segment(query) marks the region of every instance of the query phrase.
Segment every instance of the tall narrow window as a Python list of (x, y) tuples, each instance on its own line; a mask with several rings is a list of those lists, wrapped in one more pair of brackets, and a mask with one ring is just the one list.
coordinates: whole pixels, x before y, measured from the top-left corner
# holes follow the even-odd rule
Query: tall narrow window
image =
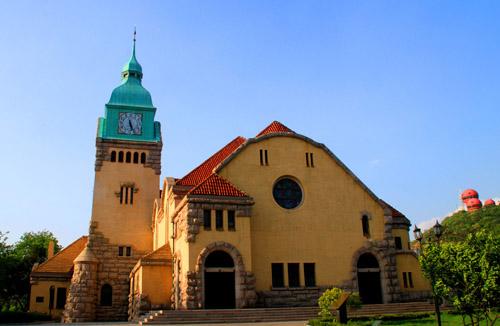
[(223, 229), (223, 211), (221, 210), (216, 210), (216, 230), (218, 231), (222, 231)]
[(234, 231), (235, 229), (235, 211), (233, 210), (228, 210), (228, 230)]
[(305, 153), (306, 159), (306, 166), (309, 167), (310, 167), (309, 157), (309, 153), (307, 152)]
[(129, 188), (130, 187), (124, 187), (125, 193), (125, 198), (124, 200), (125, 204), (128, 204)]
[(277, 288), (281, 288), (285, 286), (284, 283), (284, 264), (282, 263), (273, 263), (271, 264), (272, 272), (272, 287)]
[(120, 256), (120, 257), (124, 255), (124, 248), (123, 246), (119, 246), (118, 249), (118, 256)]
[(413, 285), (412, 275), (412, 272), (409, 272), (407, 273), (409, 286), (411, 288), (415, 287)]
[(314, 167), (314, 158), (313, 153), (309, 153), (310, 159), (309, 158), (310, 162), (310, 167)]
[(116, 151), (112, 151), (111, 154), (111, 156), (110, 161), (112, 162), (116, 162)]
[(138, 152), (134, 152), (133, 157), (133, 162), (134, 164), (138, 164), (139, 162), (139, 154)]
[(56, 305), (56, 309), (64, 309), (64, 308), (66, 301), (66, 295), (67, 289), (65, 288), (57, 288), (57, 296)]
[(126, 163), (131, 163), (131, 152), (127, 152), (126, 155)]
[(403, 272), (403, 278), (404, 288), (408, 288), (407, 275), (407, 273), (405, 272)]
[(363, 215), (362, 218), (362, 227), (363, 235), (368, 238), (369, 236), (370, 238), (369, 221), (369, 217), (367, 215)]
[(300, 287), (300, 279), (299, 270), (300, 264), (298, 263), (288, 263), (288, 277), (289, 287)]
[(398, 250), (402, 250), (402, 242), (401, 237), (397, 236), (395, 238), (395, 248)]
[(204, 230), (211, 230), (211, 210), (207, 209), (206, 208), (203, 212)]
[(269, 166), (268, 154), (268, 150), (264, 150), (264, 159), (266, 167), (268, 164)]
[(100, 296), (100, 305), (103, 306), (112, 306), (112, 289), (111, 285), (107, 284), (105, 284), (101, 287)]
[(134, 194), (134, 187), (132, 186), (133, 187), (128, 187), (130, 192), (130, 202), (131, 206), (133, 204)]
[(124, 194), (124, 188), (126, 187), (122, 186), (120, 188), (120, 204), (123, 204)]
[(263, 166), (264, 164), (264, 160), (263, 151), (264, 150), (260, 149), (260, 165)]
[(122, 163), (124, 160), (124, 155), (123, 151), (120, 151), (118, 154), (118, 162)]
[(305, 286), (308, 287), (314, 287), (316, 286), (315, 273), (315, 263), (304, 263), (304, 278)]
[(140, 161), (142, 161), (139, 163), (144, 164), (146, 163), (146, 153), (141, 153)]
[(126, 256), (129, 257), (131, 256), (131, 248), (132, 247), (128, 246), (126, 248)]
[(54, 307), (55, 291), (55, 287), (53, 286), (52, 285), (49, 289), (49, 309), (53, 309)]

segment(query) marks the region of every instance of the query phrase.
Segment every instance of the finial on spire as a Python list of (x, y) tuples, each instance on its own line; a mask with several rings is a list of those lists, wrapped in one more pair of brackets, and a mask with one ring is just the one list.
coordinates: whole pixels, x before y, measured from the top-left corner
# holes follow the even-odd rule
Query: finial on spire
[(136, 28), (134, 25), (133, 41), (133, 56), (135, 56), (136, 39)]

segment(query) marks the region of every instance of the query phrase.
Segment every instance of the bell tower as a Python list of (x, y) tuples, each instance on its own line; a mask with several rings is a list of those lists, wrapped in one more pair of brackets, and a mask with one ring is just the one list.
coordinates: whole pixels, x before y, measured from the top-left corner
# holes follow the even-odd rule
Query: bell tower
[[(87, 249), (88, 255), (94, 257), (93, 264), (97, 264), (96, 275), (86, 275), (92, 279), (82, 282), (81, 278), (72, 283), (65, 314), (67, 321), (116, 320), (126, 320), (128, 315), (129, 275), (138, 259), (153, 249), (151, 219), (154, 200), (159, 197), (159, 184), (161, 169), (161, 153), (162, 145), (160, 123), (154, 120), (156, 109), (153, 105), (151, 95), (142, 85), (143, 71), (136, 57), (136, 40), (134, 31), (134, 42), (131, 56), (121, 71), (121, 84), (114, 89), (108, 102), (105, 106), (105, 116), (98, 119), (96, 146), (95, 175), (92, 211)], [(85, 284), (94, 284), (95, 291), (84, 291)], [(83, 293), (96, 293), (86, 298), (82, 299)]]

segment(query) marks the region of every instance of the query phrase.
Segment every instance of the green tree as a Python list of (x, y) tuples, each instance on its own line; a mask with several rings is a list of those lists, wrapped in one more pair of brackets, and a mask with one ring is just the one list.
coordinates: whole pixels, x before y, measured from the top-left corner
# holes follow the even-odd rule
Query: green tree
[(34, 264), (44, 262), (47, 258), (47, 249), (50, 241), (54, 241), (54, 247), (56, 252), (60, 250), (57, 239), (50, 231), (30, 232), (24, 233), (16, 244), (12, 246), (7, 244), (7, 233), (0, 232), (0, 302), (2, 310), (6, 310), (23, 311), (27, 309), (30, 286), (30, 274)]
[(496, 235), (482, 231), (469, 234), (463, 242), (446, 242), (441, 245), (431, 243), (424, 246), (420, 260), (424, 275), (431, 280), (433, 293), (440, 297), (448, 299), (462, 316), (464, 325), (479, 325), (479, 320), (485, 320), (487, 324), (492, 325), (496, 322), (491, 317), (491, 309), (499, 306), (500, 290), (500, 238)]

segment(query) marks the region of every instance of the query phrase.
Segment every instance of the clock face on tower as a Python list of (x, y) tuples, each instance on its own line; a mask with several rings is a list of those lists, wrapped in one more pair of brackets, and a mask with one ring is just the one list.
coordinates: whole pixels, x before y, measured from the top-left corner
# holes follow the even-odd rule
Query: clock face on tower
[(120, 111), (119, 116), (118, 133), (122, 134), (133, 135), (141, 135), (142, 131), (142, 114), (139, 113), (121, 112)]

